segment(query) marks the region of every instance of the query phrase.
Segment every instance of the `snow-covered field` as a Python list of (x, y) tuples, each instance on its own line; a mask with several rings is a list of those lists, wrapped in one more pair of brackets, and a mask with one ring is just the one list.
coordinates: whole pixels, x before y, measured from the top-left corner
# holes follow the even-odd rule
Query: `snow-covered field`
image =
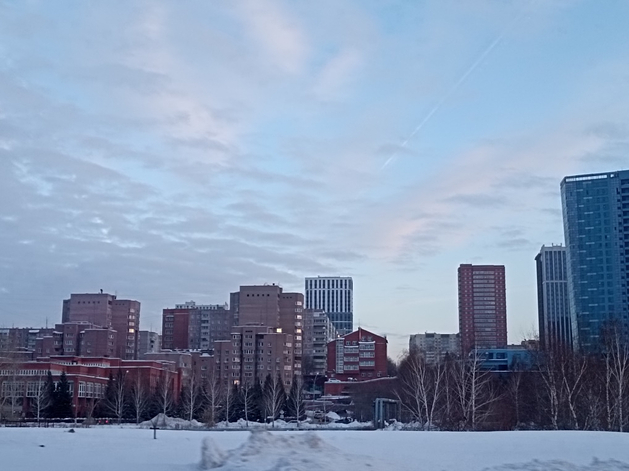
[(87, 429), (78, 428), (75, 433), (69, 433), (68, 429), (0, 428), (0, 469), (10, 471), (35, 470), (58, 471), (90, 470), (97, 471), (179, 471), (200, 469), (202, 444), (206, 446), (207, 463), (221, 464), (218, 470), (290, 471), (340, 469), (363, 470), (479, 471), (488, 469), (498, 471), (629, 471), (629, 434), (594, 432), (500, 432), (482, 433), (353, 431), (284, 432), (251, 434), (245, 431), (210, 432), (206, 431), (158, 431), (157, 440), (153, 440), (153, 430), (109, 427), (95, 427)]

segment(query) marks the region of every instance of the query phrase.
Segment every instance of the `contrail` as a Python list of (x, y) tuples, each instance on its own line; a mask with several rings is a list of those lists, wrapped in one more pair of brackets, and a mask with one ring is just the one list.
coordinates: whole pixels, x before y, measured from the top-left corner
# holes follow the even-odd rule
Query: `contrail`
[[(502, 40), (506, 33), (515, 22), (518, 21), (522, 13), (520, 13), (513, 19), (480, 55), (474, 62), (462, 75), (457, 81), (441, 98), (437, 103), (420, 122), (411, 134), (401, 143), (400, 147), (405, 148), (410, 140), (417, 134), (440, 108), (447, 99), (457, 90)], [(394, 151), (385, 162), (380, 169), (382, 170), (387, 167), (393, 160), (398, 152)]]

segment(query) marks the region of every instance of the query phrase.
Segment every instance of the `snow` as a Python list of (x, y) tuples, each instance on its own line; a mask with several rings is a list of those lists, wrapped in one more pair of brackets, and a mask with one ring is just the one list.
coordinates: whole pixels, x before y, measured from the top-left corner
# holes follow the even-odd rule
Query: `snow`
[(156, 425), (159, 429), (178, 430), (186, 430), (204, 428), (206, 425), (196, 420), (190, 421), (178, 418), (172, 418), (160, 413), (152, 419), (147, 421), (141, 422), (139, 425), (140, 428), (152, 428)]
[(309, 470), (346, 469), (443, 471), (629, 471), (629, 434), (605, 432), (554, 432), (550, 431), (486, 432), (357, 431), (353, 430), (258, 432), (241, 431), (157, 430), (157, 440), (153, 440), (153, 430), (113, 426), (97, 426), (89, 428), (75, 428), (75, 434), (63, 428), (0, 428), (0, 469), (15, 471), (42, 469), (49, 471), (75, 471), (87, 469), (94, 471), (193, 471), (203, 464), (207, 469), (253, 471)]

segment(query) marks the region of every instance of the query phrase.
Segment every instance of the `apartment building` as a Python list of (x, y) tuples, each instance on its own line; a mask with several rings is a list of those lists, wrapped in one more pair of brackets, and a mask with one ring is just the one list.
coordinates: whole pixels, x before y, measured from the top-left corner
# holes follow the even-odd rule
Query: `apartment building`
[(235, 326), (232, 331), (230, 340), (223, 340), (214, 342), (215, 373), (223, 383), (243, 384), (258, 381), (264, 381), (267, 375), (280, 375), (286, 388), (290, 388), (294, 372), (294, 344), (293, 335), (280, 332), (276, 329), (267, 326), (255, 325)]
[(387, 339), (359, 327), (358, 330), (329, 342), (327, 346), (327, 373), (328, 377), (344, 381), (362, 381), (387, 376)]

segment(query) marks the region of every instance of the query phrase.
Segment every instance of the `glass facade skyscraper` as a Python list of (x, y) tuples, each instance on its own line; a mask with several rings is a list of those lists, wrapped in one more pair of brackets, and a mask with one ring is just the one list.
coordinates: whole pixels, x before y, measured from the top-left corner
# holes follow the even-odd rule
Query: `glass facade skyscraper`
[(568, 291), (572, 323), (573, 342), (575, 346), (585, 351), (595, 351), (601, 348), (601, 329), (613, 322), (620, 326), (623, 336), (629, 334), (629, 293), (627, 285), (627, 276), (629, 265), (629, 170), (605, 173), (564, 177), (561, 186), (561, 192), (568, 275)]
[(572, 348), (572, 330), (569, 304), (566, 259), (566, 247), (553, 245), (554, 246), (542, 246), (539, 253), (536, 257), (538, 303), (539, 337), (541, 345), (544, 349), (561, 348)]

